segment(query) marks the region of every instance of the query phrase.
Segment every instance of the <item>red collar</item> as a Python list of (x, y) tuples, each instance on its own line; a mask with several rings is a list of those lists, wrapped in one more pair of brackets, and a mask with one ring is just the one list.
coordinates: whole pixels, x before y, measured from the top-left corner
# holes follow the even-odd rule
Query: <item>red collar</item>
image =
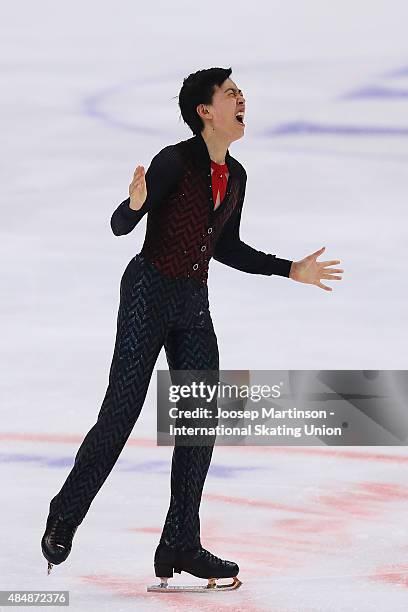
[(218, 164), (212, 160), (210, 160), (211, 162), (211, 167), (215, 170), (219, 172), (224, 172), (228, 170), (228, 167), (226, 163), (222, 164)]

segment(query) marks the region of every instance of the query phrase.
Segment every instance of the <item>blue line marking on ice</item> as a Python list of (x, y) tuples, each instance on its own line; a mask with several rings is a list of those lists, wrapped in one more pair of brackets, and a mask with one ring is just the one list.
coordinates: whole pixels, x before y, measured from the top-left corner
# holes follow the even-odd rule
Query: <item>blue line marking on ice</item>
[(263, 131), (263, 134), (268, 137), (273, 137), (299, 135), (309, 134), (318, 135), (328, 134), (332, 135), (351, 136), (394, 136), (403, 137), (408, 136), (408, 127), (375, 126), (328, 124), (321, 124), (313, 122), (301, 121), (295, 121), (279, 125), (275, 127)]
[(395, 89), (389, 88), (382, 86), (367, 86), (350, 93), (343, 96), (342, 99), (347, 100), (363, 100), (370, 99), (381, 100), (386, 101), (394, 99), (403, 99), (408, 98), (408, 89)]
[[(70, 456), (52, 457), (31, 454), (9, 453), (0, 453), (0, 463), (33, 463), (42, 467), (55, 468), (72, 467), (74, 464), (74, 457)], [(119, 459), (115, 465), (120, 471), (145, 472), (160, 474), (162, 473), (169, 474), (171, 467), (171, 463), (167, 460), (158, 460), (142, 462), (136, 462), (125, 459)], [(210, 466), (211, 475), (220, 478), (230, 478), (243, 472), (258, 471), (264, 467), (233, 466), (229, 466), (215, 463)]]

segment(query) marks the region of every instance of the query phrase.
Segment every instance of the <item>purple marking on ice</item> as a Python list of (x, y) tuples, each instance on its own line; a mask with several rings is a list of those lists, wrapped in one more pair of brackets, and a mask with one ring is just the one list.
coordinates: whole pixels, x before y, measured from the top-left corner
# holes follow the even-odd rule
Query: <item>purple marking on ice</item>
[[(150, 85), (156, 85), (164, 80), (154, 76), (141, 79), (135, 79), (105, 88), (96, 93), (84, 98), (80, 103), (82, 110), (87, 116), (102, 120), (104, 123), (126, 131), (132, 131), (149, 135), (161, 136), (163, 132), (162, 128), (147, 127), (144, 125), (136, 124), (121, 120), (113, 116), (108, 110), (104, 111), (102, 107), (103, 103), (107, 102), (109, 98), (119, 93), (125, 92), (134, 87), (140, 89)], [(176, 78), (180, 80), (180, 73), (171, 75), (170, 73), (165, 76), (171, 81)], [(177, 104), (177, 95), (175, 103)]]
[(326, 134), (344, 136), (392, 136), (403, 137), (408, 136), (408, 127), (404, 128), (385, 126), (340, 125), (332, 124), (321, 124), (303, 121), (296, 121), (278, 125), (276, 127), (268, 129), (262, 132), (262, 136), (271, 137), (288, 136), (309, 134), (316, 135), (321, 135)]
[[(121, 470), (126, 471), (136, 471), (160, 473), (168, 473), (171, 466), (169, 461), (159, 460), (140, 463), (135, 463), (128, 460), (120, 460), (116, 463), (121, 465)], [(241, 466), (227, 466), (215, 463), (216, 464), (211, 464), (209, 469), (214, 477), (228, 478), (236, 474), (234, 473), (253, 471), (259, 469), (255, 467)]]
[(103, 122), (112, 126), (113, 127), (129, 131), (135, 131), (139, 133), (143, 133), (149, 135), (153, 135), (158, 133), (158, 129), (154, 129), (141, 125), (135, 125), (125, 121), (122, 121), (101, 109), (101, 105), (105, 98), (110, 95), (121, 89), (122, 88), (111, 88), (110, 90), (106, 90), (88, 97), (84, 100), (82, 104), (85, 114), (91, 117), (102, 120)]
[(405, 67), (400, 68), (385, 75), (383, 76), (390, 78), (395, 78), (401, 77), (408, 76), (408, 66), (403, 66)]
[(36, 455), (23, 454), (11, 453), (0, 453), (0, 463), (19, 462), (38, 462), (44, 459), (44, 457)]
[(247, 472), (256, 471), (263, 468), (256, 467), (252, 467), (244, 466), (246, 467), (234, 466), (226, 466), (219, 464), (211, 464), (209, 469), (209, 473), (213, 476), (221, 478), (228, 478), (235, 475), (243, 472)]
[(74, 461), (72, 457), (59, 457), (54, 458), (43, 458), (48, 468), (49, 467), (60, 467), (73, 466)]
[(392, 89), (380, 86), (367, 86), (345, 95), (340, 98), (343, 99), (362, 99), (360, 100), (369, 99), (385, 100), (396, 99), (403, 99), (408, 98), (408, 89)]
[(147, 472), (162, 473), (168, 471), (169, 463), (168, 461), (161, 460), (149, 461), (140, 463), (136, 463), (129, 460), (123, 459), (119, 459), (115, 465), (119, 465), (122, 471), (136, 471)]
[(51, 458), (46, 456), (25, 454), (15, 453), (0, 453), (0, 463), (10, 463), (14, 462), (18, 463), (23, 462), (29, 463), (30, 462), (45, 465), (48, 467), (63, 467), (69, 465), (73, 465), (73, 457), (65, 457)]
[[(60, 468), (68, 466), (72, 467), (74, 463), (74, 457), (50, 457), (37, 455), (14, 453), (0, 453), (0, 463), (36, 463), (43, 467)], [(148, 473), (169, 473), (171, 466), (171, 462), (163, 460), (150, 461), (139, 463), (124, 459), (119, 459), (115, 465), (120, 471), (128, 471)], [(210, 465), (210, 470), (212, 475), (219, 478), (230, 478), (241, 472), (256, 471), (263, 468), (243, 466), (228, 466), (220, 464)]]

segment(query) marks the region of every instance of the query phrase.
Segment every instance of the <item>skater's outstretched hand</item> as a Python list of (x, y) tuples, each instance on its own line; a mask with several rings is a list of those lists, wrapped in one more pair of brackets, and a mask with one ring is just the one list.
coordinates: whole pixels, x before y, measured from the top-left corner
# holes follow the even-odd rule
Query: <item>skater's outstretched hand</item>
[(132, 182), (129, 186), (130, 203), (129, 204), (130, 208), (137, 210), (141, 208), (145, 201), (147, 197), (147, 190), (145, 178), (145, 171), (144, 166), (138, 165), (135, 170)]
[(322, 283), (320, 279), (335, 280), (342, 280), (342, 276), (335, 275), (335, 273), (343, 273), (343, 269), (331, 268), (328, 266), (340, 263), (340, 260), (334, 260), (319, 262), (316, 261), (318, 256), (322, 254), (326, 247), (322, 247), (321, 249), (307, 256), (303, 259), (292, 264), (289, 277), (296, 281), (315, 285), (327, 291), (332, 291), (332, 288)]

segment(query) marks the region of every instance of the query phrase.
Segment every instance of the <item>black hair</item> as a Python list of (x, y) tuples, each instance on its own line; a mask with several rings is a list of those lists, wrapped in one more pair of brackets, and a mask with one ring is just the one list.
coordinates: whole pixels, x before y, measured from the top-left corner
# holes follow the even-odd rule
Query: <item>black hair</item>
[(232, 72), (232, 68), (226, 68), (212, 67), (214, 68), (204, 69), (191, 74), (183, 80), (183, 84), (179, 94), (179, 99), (178, 103), (181, 111), (181, 115), (184, 121), (190, 128), (195, 135), (200, 134), (204, 128), (204, 123), (202, 119), (198, 114), (196, 109), (199, 104), (211, 104), (216, 84), (218, 87), (228, 78)]

